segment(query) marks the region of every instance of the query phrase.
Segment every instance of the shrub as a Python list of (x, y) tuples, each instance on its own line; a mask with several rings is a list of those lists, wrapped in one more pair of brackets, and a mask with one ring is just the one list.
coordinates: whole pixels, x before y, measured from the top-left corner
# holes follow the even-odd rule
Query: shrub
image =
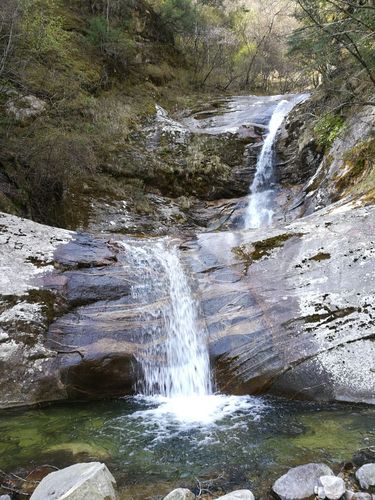
[(328, 150), (332, 145), (335, 140), (338, 136), (344, 125), (345, 121), (343, 117), (338, 115), (335, 115), (331, 113), (326, 113), (317, 123), (314, 128), (314, 131), (316, 135), (318, 145), (324, 150)]

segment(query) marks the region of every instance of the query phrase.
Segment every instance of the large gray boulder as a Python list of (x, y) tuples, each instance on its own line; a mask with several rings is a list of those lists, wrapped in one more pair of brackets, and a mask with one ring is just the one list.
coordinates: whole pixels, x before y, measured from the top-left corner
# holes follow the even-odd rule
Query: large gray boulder
[(366, 464), (359, 468), (356, 472), (356, 477), (360, 484), (361, 488), (365, 489), (369, 489), (371, 486), (375, 486), (375, 463), (369, 463), (371, 464)]
[(90, 463), (79, 463), (58, 471), (48, 474), (39, 484), (32, 495), (31, 500), (95, 500), (117, 500), (117, 494), (115, 490), (116, 482), (112, 475), (104, 464), (96, 462)]
[(272, 488), (273, 492), (282, 500), (300, 500), (310, 498), (315, 492), (315, 488), (318, 483), (321, 476), (333, 475), (332, 470), (327, 466), (323, 464), (316, 464), (312, 463), (305, 465), (299, 466), (291, 469), (284, 475), (275, 482)]
[(105, 397), (109, 395), (123, 395), (132, 391), (135, 378), (133, 367), (135, 345), (130, 339), (128, 318), (121, 319), (120, 314), (131, 287), (129, 273), (125, 271), (123, 262), (118, 262), (117, 251), (106, 238), (98, 238), (50, 227), (11, 215), (0, 213), (0, 370), (10, 376), (0, 378), (0, 408), (15, 407), (65, 399), (85, 399)]

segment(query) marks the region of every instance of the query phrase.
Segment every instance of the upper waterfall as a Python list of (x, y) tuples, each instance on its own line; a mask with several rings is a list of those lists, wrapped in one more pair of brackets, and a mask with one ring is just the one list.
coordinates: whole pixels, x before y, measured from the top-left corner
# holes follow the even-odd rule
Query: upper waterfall
[(292, 97), (290, 100), (282, 99), (275, 108), (269, 123), (269, 131), (264, 143), (259, 157), (257, 163), (255, 176), (250, 188), (250, 198), (244, 218), (244, 226), (246, 229), (255, 228), (271, 224), (273, 216), (272, 200), (274, 192), (272, 186), (272, 180), (274, 172), (275, 149), (274, 148), (278, 132), (285, 118), (296, 105), (307, 98), (307, 94), (301, 94)]

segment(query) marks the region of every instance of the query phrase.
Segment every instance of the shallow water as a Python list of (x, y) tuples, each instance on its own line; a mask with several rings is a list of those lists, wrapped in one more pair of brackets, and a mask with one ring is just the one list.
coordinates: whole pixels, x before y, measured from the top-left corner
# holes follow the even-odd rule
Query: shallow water
[(131, 398), (80, 405), (57, 406), (20, 413), (0, 415), (0, 469), (8, 471), (27, 469), (46, 463), (60, 467), (79, 461), (100, 460), (106, 463), (115, 476), (121, 488), (123, 498), (142, 499), (164, 494), (175, 486), (197, 487), (197, 479), (204, 485), (208, 480), (210, 491), (220, 491), (249, 486), (259, 496), (266, 493), (273, 480), (292, 466), (313, 461), (322, 461), (339, 470), (343, 462), (350, 461), (354, 451), (375, 443), (375, 408), (341, 405), (320, 405), (265, 398), (210, 396), (206, 400), (190, 401), (188, 413), (184, 401), (152, 398)]

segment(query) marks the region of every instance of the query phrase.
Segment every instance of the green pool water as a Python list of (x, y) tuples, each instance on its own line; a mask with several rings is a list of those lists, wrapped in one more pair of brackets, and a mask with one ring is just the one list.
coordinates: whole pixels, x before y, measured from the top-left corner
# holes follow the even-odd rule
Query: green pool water
[(27, 470), (45, 464), (63, 467), (79, 461), (99, 460), (105, 462), (116, 478), (124, 499), (142, 499), (164, 494), (176, 486), (197, 487), (198, 482), (212, 491), (220, 492), (248, 486), (258, 496), (265, 496), (272, 482), (290, 467), (313, 461), (326, 463), (338, 472), (344, 462), (349, 462), (356, 450), (375, 444), (375, 408), (344, 405), (321, 405), (273, 399), (246, 398), (245, 404), (235, 405), (215, 418), (202, 423), (180, 421), (172, 415), (160, 414), (157, 402), (133, 398), (120, 400), (65, 406), (56, 406), (19, 413), (0, 414), (0, 469), (7, 472)]

